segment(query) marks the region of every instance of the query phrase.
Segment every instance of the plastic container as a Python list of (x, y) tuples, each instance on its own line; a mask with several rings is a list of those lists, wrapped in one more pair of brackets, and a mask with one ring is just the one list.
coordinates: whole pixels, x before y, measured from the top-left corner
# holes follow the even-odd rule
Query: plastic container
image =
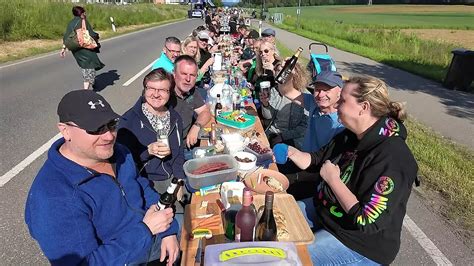
[(273, 158), (273, 154), (272, 150), (264, 145), (257, 141), (253, 141), (256, 142), (258, 142), (261, 147), (267, 148), (270, 150), (266, 153), (262, 154), (260, 154), (254, 151), (250, 148), (249, 149), (248, 144), (243, 151), (248, 152), (256, 156), (257, 158), (257, 164), (264, 162), (268, 160), (272, 160)]
[(291, 242), (280, 242), (272, 241), (270, 242), (262, 241), (250, 242), (232, 243), (208, 245), (205, 249), (204, 261), (204, 265), (208, 266), (227, 265), (248, 265), (271, 266), (279, 265), (298, 266), (302, 265), (302, 263), (298, 256), (296, 245)]
[(242, 152), (237, 152), (233, 154), (234, 158), (237, 157), (241, 159), (247, 158), (251, 160), (251, 162), (240, 162), (240, 161), (236, 159), (238, 163), (239, 167), (239, 170), (244, 171), (246, 171), (252, 169), (256, 166), (257, 157), (253, 154), (248, 152), (240, 151)]
[[(185, 162), (183, 168), (188, 180), (190, 186), (195, 189), (199, 189), (203, 187), (209, 186), (222, 183), (227, 181), (236, 180), (238, 171), (238, 164), (236, 160), (230, 155), (216, 155), (216, 156), (193, 159)], [(192, 174), (193, 171), (202, 166), (209, 163), (215, 163), (217, 162), (222, 162), (227, 164), (231, 168), (229, 169), (207, 173), (199, 175)]]
[(226, 119), (225, 116), (229, 116), (232, 112), (224, 112), (220, 114), (222, 115), (217, 116), (217, 119), (216, 119), (218, 123), (226, 126), (238, 129), (247, 129), (253, 126), (254, 126), (255, 122), (256, 121), (255, 116), (250, 115), (241, 113), (240, 116), (241, 116), (247, 121), (243, 122), (240, 122), (232, 120)]

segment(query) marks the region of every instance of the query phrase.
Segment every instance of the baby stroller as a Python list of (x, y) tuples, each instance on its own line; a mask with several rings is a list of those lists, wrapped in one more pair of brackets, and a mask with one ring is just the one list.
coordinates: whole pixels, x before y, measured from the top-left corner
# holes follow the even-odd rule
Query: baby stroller
[[(310, 72), (313, 80), (315, 80), (316, 76), (323, 71), (337, 71), (336, 66), (334, 61), (328, 53), (328, 46), (322, 43), (312, 43), (309, 45), (310, 59), (310, 60), (307, 66), (307, 68)], [(322, 46), (326, 49), (324, 54), (318, 54), (312, 53), (312, 46)]]

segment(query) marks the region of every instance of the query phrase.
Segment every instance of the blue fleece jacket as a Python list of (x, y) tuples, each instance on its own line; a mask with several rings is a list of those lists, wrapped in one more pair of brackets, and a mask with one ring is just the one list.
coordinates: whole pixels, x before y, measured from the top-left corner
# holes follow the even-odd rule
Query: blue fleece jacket
[(176, 178), (185, 179), (185, 174), (183, 169), (184, 161), (184, 144), (181, 137), (183, 129), (182, 120), (178, 113), (173, 109), (169, 107), (170, 115), (170, 131), (168, 135), (168, 140), (171, 150), (171, 155), (161, 159), (148, 153), (148, 145), (157, 141), (157, 133), (153, 128), (149, 121), (143, 113), (142, 109), (143, 97), (140, 97), (134, 106), (125, 113), (120, 120), (117, 141), (122, 144), (128, 147), (132, 153), (139, 170), (145, 165), (145, 167), (140, 174), (145, 177), (157, 181), (169, 179), (172, 173)]
[[(102, 174), (86, 168), (66, 158), (59, 153), (59, 149), (64, 142), (63, 137), (53, 144), (48, 153), (48, 158), (36, 177), (32, 185), (27, 199), (25, 213), (25, 220), (32, 237), (37, 240), (45, 255), (53, 265), (122, 265), (146, 257), (153, 241), (153, 236), (142, 220), (147, 209), (159, 200), (159, 195), (149, 186), (149, 182), (146, 178), (138, 176), (136, 168), (131, 154), (126, 147), (116, 143), (114, 150), (114, 154), (111, 160), (115, 163), (116, 179), (106, 174)], [(169, 229), (157, 236), (162, 237), (178, 233), (178, 223), (174, 220)]]

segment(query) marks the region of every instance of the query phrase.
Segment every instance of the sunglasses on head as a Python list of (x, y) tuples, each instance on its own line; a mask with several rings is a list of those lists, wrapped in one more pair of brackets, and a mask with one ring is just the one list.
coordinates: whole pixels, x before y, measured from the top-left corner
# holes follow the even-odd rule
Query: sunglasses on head
[[(96, 130), (92, 131), (88, 130), (85, 130), (87, 134), (94, 135), (101, 135), (107, 132), (112, 131), (116, 131), (118, 124), (119, 119), (115, 119), (101, 126)], [(65, 123), (66, 125), (78, 128), (80, 128), (79, 126), (69, 123)]]

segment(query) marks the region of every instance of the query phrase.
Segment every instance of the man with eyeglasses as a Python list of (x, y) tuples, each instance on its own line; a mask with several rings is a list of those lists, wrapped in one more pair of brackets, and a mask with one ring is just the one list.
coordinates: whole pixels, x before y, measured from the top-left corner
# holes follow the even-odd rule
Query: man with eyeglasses
[(160, 196), (150, 186), (148, 180), (138, 175), (132, 155), (126, 147), (116, 143), (116, 130), (119, 117), (104, 98), (92, 90), (81, 90), (67, 93), (60, 102), (57, 111), (59, 118), (58, 127), (63, 137), (55, 142), (48, 151), (48, 158), (36, 177), (29, 191), (25, 209), (25, 220), (31, 235), (39, 244), (44, 254), (53, 265), (118, 265), (143, 263), (159, 259), (163, 262), (168, 255), (167, 265), (171, 266), (176, 259), (179, 249), (177, 240), (178, 224), (173, 218), (172, 208), (159, 210), (156, 204)]
[(158, 69), (156, 68), (161, 68), (165, 69), (168, 73), (173, 73), (174, 67), (174, 62), (177, 57), (180, 56), (181, 52), (181, 42), (178, 38), (174, 37), (166, 37), (164, 45), (163, 50), (160, 56), (155, 62), (152, 66), (151, 70)]

